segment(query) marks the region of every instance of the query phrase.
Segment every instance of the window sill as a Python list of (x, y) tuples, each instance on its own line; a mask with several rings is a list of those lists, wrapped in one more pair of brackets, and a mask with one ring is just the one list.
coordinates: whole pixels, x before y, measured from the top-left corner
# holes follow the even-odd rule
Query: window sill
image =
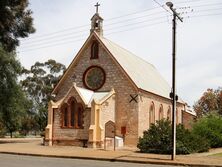
[(61, 129), (84, 129), (84, 127), (69, 127), (61, 126)]

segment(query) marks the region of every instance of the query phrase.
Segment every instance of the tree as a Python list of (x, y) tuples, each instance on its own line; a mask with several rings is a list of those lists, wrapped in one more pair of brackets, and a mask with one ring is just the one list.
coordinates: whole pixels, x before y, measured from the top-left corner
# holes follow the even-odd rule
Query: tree
[(5, 50), (9, 52), (13, 51), (19, 44), (19, 42), (18, 38), (22, 38), (27, 37), (30, 33), (34, 33), (35, 29), (33, 27), (33, 18), (31, 17), (32, 11), (28, 9), (27, 10), (28, 4), (28, 0), (1, 0), (0, 3), (0, 44), (4, 49)]
[(222, 116), (221, 116), (217, 113), (212, 113), (212, 112), (200, 118), (194, 123), (193, 128), (193, 132), (198, 135), (205, 139), (209, 142), (210, 146), (210, 147), (215, 148), (222, 147)]
[(53, 89), (53, 88), (60, 78), (64, 71), (66, 69), (64, 65), (55, 61), (56, 60), (47, 60), (49, 61), (43, 63), (37, 62), (32, 66), (31, 66), (30, 70), (24, 69), (23, 70), (23, 74), (25, 75), (25, 79), (21, 81), (21, 84), (24, 90), (27, 92), (29, 99), (31, 99), (33, 103), (33, 113), (37, 113), (36, 118), (36, 120), (39, 126), (39, 128), (42, 132), (45, 128), (47, 123), (47, 108), (49, 100), (52, 99), (51, 93)]
[(24, 107), (26, 103), (26, 99), (17, 81), (17, 76), (20, 74), (21, 70), (21, 66), (17, 59), (16, 60), (16, 56), (13, 52), (9, 53), (4, 50), (0, 47), (0, 121), (6, 130), (10, 132), (12, 138), (12, 132), (18, 130), (21, 124), (21, 119), (23, 112), (24, 114), (25, 109)]
[(39, 129), (39, 127), (36, 120), (36, 116), (37, 114), (33, 112), (32, 113), (32, 108), (33, 104), (31, 100), (29, 100), (31, 99), (27, 100), (26, 107), (26, 111), (24, 115), (21, 120), (21, 124), (20, 133), (21, 134), (26, 136), (30, 131), (35, 133), (36, 135), (36, 133)]
[(211, 112), (216, 112), (220, 114), (222, 114), (222, 88), (219, 88), (215, 90), (211, 89), (207, 89), (207, 91), (203, 93), (203, 94), (199, 100), (195, 103), (193, 107), (196, 112), (198, 116), (198, 117), (202, 117), (202, 116), (207, 114)]

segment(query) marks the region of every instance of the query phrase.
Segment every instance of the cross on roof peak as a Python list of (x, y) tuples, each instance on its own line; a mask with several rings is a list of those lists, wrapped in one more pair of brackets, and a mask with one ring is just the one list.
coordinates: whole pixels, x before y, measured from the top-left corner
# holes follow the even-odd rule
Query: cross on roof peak
[(100, 5), (97, 1), (96, 5), (94, 5), (96, 8), (96, 13), (98, 13), (98, 8)]

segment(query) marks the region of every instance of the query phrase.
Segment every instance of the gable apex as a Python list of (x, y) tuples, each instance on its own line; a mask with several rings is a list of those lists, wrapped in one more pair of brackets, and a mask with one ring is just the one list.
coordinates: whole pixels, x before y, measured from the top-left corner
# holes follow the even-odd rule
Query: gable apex
[(99, 41), (97, 42), (102, 45), (102, 46), (108, 53), (117, 65), (124, 73), (134, 86), (136, 88), (137, 88), (135, 84), (127, 74), (115, 58), (112, 54), (107, 48), (105, 44), (104, 44), (101, 36), (99, 36), (95, 31), (93, 32), (92, 32), (84, 43), (83, 45), (77, 54), (72, 61), (63, 75), (59, 81), (54, 88), (52, 92), (52, 94), (57, 94), (57, 92), (62, 83), (64, 82), (65, 78), (67, 78), (68, 74), (72, 68), (78, 61), (81, 56), (81, 54), (84, 50), (91, 42), (91, 41), (95, 40)]
[(103, 18), (97, 13), (96, 13), (92, 16), (91, 21), (95, 19), (99, 19), (103, 21)]

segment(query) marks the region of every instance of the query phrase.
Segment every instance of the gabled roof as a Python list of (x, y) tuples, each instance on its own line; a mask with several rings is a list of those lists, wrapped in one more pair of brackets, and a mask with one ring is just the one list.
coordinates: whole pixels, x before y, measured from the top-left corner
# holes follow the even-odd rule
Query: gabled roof
[(84, 102), (87, 107), (91, 107), (91, 105), (92, 101), (93, 101), (98, 104), (102, 104), (105, 101), (116, 92), (112, 89), (111, 91), (101, 92), (96, 92), (83, 88), (81, 88), (77, 86), (76, 85), (74, 82), (74, 87), (75, 89), (78, 93), (81, 98)]
[(138, 57), (132, 53), (123, 48), (111, 41), (103, 37), (99, 37), (99, 38), (111, 53), (117, 61), (133, 81), (136, 85), (139, 88), (147, 91), (164, 97), (169, 98), (169, 94), (171, 89), (169, 85), (153, 65)]
[(103, 18), (97, 13), (96, 13), (92, 16), (91, 20), (93, 20), (95, 17), (101, 20), (103, 20)]
[(94, 101), (97, 104), (101, 104), (109, 98), (115, 93), (114, 89), (110, 90), (112, 91), (102, 92), (96, 92), (83, 88), (76, 86), (76, 83), (73, 83), (73, 84), (68, 91), (65, 96), (56, 102), (53, 102), (51, 99), (50, 103), (52, 106), (52, 108), (57, 108), (61, 107), (61, 106), (64, 102), (67, 97), (69, 97), (70, 93), (73, 90), (71, 89), (75, 89), (81, 99), (87, 107), (91, 107), (91, 103)]

